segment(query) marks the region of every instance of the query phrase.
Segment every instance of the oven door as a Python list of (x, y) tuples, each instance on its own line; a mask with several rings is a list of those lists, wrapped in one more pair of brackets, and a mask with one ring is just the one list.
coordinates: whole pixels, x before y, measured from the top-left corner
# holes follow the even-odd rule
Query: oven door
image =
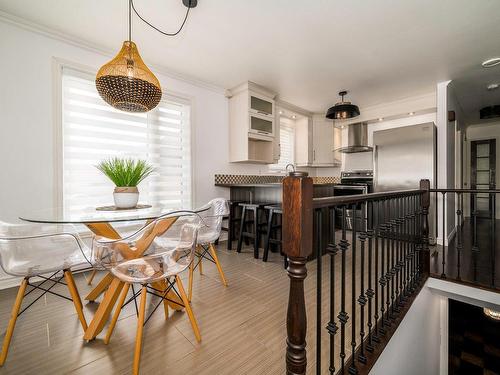
[[(367, 227), (367, 218), (366, 207), (358, 203), (353, 211), (352, 207), (346, 208), (346, 218), (345, 222), (347, 230), (352, 230), (353, 226), (353, 220), (356, 220), (356, 231), (366, 231)], [(368, 185), (335, 185), (333, 191), (334, 189), (334, 196), (342, 196), (353, 195), (368, 194)], [(336, 208), (336, 216), (335, 220), (337, 228), (342, 228), (342, 208)]]

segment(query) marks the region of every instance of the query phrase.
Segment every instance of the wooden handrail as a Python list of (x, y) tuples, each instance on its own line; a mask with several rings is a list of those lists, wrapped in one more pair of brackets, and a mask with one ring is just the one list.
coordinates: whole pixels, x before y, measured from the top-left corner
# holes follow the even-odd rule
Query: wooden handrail
[(487, 189), (489, 190), (483, 189), (429, 189), (430, 192), (449, 193), (447, 192), (454, 193), (483, 193), (496, 194), (500, 193), (500, 189)]
[(405, 190), (364, 194), (351, 195), (314, 198), (313, 203), (314, 208), (317, 208), (358, 203), (376, 200), (383, 198), (392, 198), (410, 196), (417, 194), (423, 194), (427, 191), (418, 189), (414, 189), (412, 190)]

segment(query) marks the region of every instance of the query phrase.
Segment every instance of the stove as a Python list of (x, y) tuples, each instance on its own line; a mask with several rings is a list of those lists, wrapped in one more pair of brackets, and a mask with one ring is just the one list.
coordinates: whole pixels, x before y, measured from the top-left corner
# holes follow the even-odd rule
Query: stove
[[(345, 171), (341, 172), (341, 180), (340, 184), (334, 186), (334, 196), (340, 196), (364, 194), (373, 193), (373, 170), (356, 170), (354, 171)], [(366, 230), (367, 226), (367, 214), (366, 205), (358, 204), (354, 209), (350, 208), (346, 210), (346, 229), (352, 230), (353, 226), (353, 219), (356, 218), (356, 230)], [(336, 222), (340, 228), (342, 223), (341, 209), (337, 207), (336, 212)]]

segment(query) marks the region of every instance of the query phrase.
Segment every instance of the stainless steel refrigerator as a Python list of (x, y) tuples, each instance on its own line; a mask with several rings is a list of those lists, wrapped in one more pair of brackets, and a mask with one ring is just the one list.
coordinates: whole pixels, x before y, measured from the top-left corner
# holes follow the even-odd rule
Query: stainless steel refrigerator
[[(376, 131), (373, 132), (374, 172), (374, 191), (377, 192), (412, 189), (418, 188), (421, 179), (429, 179), (431, 188), (437, 186), (436, 175), (437, 168), (436, 157), (436, 128), (433, 122)], [(436, 239), (435, 200), (431, 199), (431, 205), (429, 215), (430, 239)]]

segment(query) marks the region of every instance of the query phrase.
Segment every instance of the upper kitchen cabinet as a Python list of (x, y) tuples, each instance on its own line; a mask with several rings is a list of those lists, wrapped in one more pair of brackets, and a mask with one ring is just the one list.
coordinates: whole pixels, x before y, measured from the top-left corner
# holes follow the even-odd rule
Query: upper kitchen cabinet
[(276, 93), (252, 82), (246, 82), (228, 91), (229, 103), (229, 158), (230, 162), (245, 162), (269, 164), (274, 163), (279, 157), (279, 140), (275, 102)]
[(302, 122), (297, 124), (296, 150), (297, 162), (297, 166), (322, 167), (332, 167), (340, 164), (337, 153), (333, 150), (341, 145), (335, 145), (335, 139), (340, 140), (341, 137), (335, 133), (336, 129), (334, 128), (333, 121), (327, 119), (322, 115), (312, 115), (312, 120)]

